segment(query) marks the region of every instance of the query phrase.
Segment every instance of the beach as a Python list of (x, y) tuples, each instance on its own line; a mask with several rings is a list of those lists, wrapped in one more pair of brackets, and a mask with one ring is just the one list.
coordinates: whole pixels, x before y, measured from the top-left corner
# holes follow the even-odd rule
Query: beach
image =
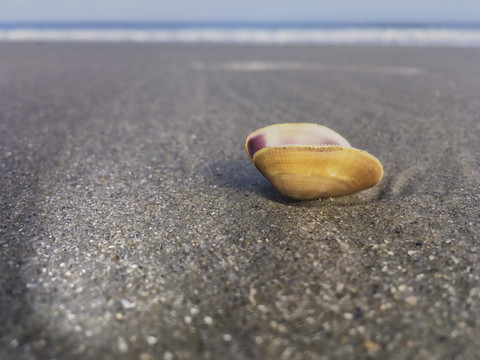
[[(0, 43), (0, 359), (324, 359), (474, 359), (480, 347), (480, 193), (480, 48), (368, 46), (182, 44), (126, 43)], [(384, 177), (375, 188), (338, 198), (297, 202), (285, 198), (257, 171), (245, 153), (244, 141), (249, 133), (267, 125), (288, 122), (318, 123), (336, 130), (355, 147), (373, 153), (383, 163)]]

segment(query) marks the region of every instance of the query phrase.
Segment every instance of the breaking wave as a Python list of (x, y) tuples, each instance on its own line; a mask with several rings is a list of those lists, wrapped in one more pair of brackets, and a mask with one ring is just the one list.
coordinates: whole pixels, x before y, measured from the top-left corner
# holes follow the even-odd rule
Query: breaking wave
[(438, 46), (480, 46), (480, 28), (433, 28), (429, 27), (409, 28), (396, 27), (374, 28), (355, 27), (339, 28), (222, 28), (215, 27), (189, 28), (91, 28), (23, 28), (15, 27), (13, 28), (0, 28), (0, 41), (8, 42), (35, 41), (48, 42), (57, 41), (94, 42), (159, 42), (182, 43), (227, 43), (250, 44), (345, 44), (400, 45)]

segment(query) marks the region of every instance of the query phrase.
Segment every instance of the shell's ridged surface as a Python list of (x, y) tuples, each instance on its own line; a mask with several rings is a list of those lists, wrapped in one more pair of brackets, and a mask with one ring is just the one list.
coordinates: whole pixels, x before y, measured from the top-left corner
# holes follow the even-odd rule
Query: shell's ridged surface
[(268, 126), (253, 132), (247, 138), (245, 144), (246, 152), (258, 170), (284, 195), (293, 199), (302, 200), (339, 196), (367, 189), (376, 185), (381, 179), (383, 175), (383, 167), (379, 160), (367, 152), (352, 148), (348, 141), (334, 131), (321, 125), (301, 123), (299, 124), (280, 124)]
[(379, 182), (383, 174), (382, 167), (379, 161), (367, 152), (347, 147), (327, 146), (304, 147), (300, 146), (287, 146), (285, 147), (277, 147), (265, 148), (255, 153), (253, 161), (258, 170), (284, 195), (290, 198), (299, 200), (314, 199), (344, 195), (370, 188)]

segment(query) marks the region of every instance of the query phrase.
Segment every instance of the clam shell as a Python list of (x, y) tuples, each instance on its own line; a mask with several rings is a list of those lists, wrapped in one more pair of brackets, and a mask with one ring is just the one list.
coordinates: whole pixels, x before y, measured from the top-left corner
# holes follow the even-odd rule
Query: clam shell
[(258, 170), (284, 195), (292, 199), (303, 200), (340, 196), (367, 189), (376, 185), (381, 179), (383, 175), (383, 169), (379, 160), (368, 152), (352, 148), (348, 141), (334, 131), (324, 126), (313, 124), (299, 123), (301, 124), (276, 124), (257, 130), (248, 136), (245, 143), (246, 152)]

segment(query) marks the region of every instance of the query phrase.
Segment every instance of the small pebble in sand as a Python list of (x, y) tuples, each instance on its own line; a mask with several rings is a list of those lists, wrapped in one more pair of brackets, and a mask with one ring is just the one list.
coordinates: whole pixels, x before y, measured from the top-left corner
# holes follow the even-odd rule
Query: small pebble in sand
[(128, 351), (128, 345), (126, 341), (121, 337), (118, 337), (117, 341), (117, 345), (118, 349), (121, 353), (124, 353)]
[(408, 296), (405, 298), (405, 302), (409, 305), (412, 306), (416, 306), (418, 303), (418, 298), (415, 296)]
[(156, 337), (152, 336), (148, 336), (147, 339), (146, 338), (148, 344), (151, 345), (155, 345), (158, 341), (158, 339)]
[(131, 309), (135, 307), (135, 305), (133, 303), (126, 299), (122, 298), (120, 301), (123, 308), (126, 309)]
[(195, 315), (199, 313), (199, 309), (195, 307), (193, 307), (190, 309), (190, 313), (193, 315)]
[(364, 342), (364, 346), (367, 351), (374, 353), (378, 352), (380, 350), (380, 346), (376, 343), (368, 340)]

